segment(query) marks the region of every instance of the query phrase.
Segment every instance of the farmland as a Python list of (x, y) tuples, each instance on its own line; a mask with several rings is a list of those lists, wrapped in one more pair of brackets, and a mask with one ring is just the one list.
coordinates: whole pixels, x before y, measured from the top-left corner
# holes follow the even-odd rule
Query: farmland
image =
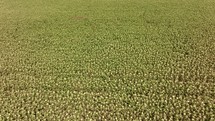
[(191, 120), (196, 121), (200, 120), (215, 121), (215, 0), (0, 0), (0, 120), (112, 120), (183, 120), (187, 121)]

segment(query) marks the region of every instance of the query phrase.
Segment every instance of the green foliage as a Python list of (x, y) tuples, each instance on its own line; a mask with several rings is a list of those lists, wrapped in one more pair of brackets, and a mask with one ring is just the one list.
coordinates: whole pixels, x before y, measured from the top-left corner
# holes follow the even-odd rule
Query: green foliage
[(195, 121), (200, 120), (215, 121), (215, 6), (214, 0), (98, 0), (0, 0), (0, 120), (119, 120), (193, 120)]

